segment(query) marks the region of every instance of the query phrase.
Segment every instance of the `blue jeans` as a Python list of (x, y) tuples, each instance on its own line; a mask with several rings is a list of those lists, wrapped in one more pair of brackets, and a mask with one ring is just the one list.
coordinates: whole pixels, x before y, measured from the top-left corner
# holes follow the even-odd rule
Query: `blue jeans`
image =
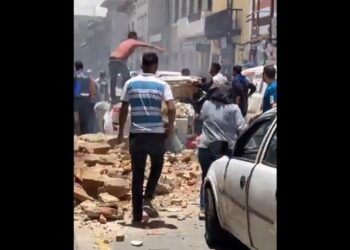
[(202, 182), (200, 192), (200, 208), (203, 209), (204, 209), (204, 195), (203, 184), (204, 178), (205, 178), (211, 164), (216, 160), (222, 156), (212, 154), (210, 153), (209, 152), (207, 148), (198, 148), (198, 157), (200, 165), (202, 172)]

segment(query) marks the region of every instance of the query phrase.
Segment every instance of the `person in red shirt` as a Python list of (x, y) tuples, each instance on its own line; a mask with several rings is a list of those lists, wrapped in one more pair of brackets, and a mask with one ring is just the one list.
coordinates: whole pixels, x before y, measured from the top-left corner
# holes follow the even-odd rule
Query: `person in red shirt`
[(138, 40), (137, 33), (133, 31), (128, 33), (128, 38), (120, 43), (110, 56), (109, 67), (109, 71), (111, 79), (110, 87), (110, 91), (111, 99), (112, 103), (115, 103), (116, 99), (115, 90), (116, 87), (118, 74), (121, 74), (123, 81), (123, 87), (125, 83), (130, 77), (130, 72), (127, 66), (127, 60), (129, 56), (133, 54), (136, 49), (140, 47), (155, 49), (161, 52), (165, 52), (165, 49)]

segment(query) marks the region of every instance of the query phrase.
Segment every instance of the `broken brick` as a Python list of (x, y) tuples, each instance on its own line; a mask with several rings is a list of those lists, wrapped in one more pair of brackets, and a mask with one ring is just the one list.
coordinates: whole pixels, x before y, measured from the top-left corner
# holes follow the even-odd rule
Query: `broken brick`
[(130, 184), (131, 183), (126, 180), (121, 178), (115, 178), (105, 177), (104, 180), (104, 184), (103, 186), (99, 188), (98, 192), (100, 193), (104, 193), (105, 192), (118, 198), (121, 198), (127, 194), (130, 190), (131, 189)]
[(104, 182), (100, 173), (92, 169), (88, 169), (88, 170), (84, 172), (82, 176), (83, 182), (83, 187), (86, 192), (91, 196), (95, 198), (97, 198), (98, 192), (98, 188), (103, 186), (104, 184)]
[(125, 240), (125, 234), (123, 233), (117, 233), (116, 237), (116, 241), (119, 242), (121, 242)]
[(106, 224), (107, 222), (107, 221), (106, 217), (102, 214), (100, 214), (99, 221), (101, 224)]
[(101, 193), (97, 195), (99, 196), (98, 197), (99, 201), (106, 203), (111, 202), (118, 202), (119, 200), (118, 198), (114, 196), (107, 193)]
[(74, 198), (79, 201), (82, 202), (86, 200), (93, 200), (93, 198), (87, 194), (83, 188), (76, 185), (74, 185)]

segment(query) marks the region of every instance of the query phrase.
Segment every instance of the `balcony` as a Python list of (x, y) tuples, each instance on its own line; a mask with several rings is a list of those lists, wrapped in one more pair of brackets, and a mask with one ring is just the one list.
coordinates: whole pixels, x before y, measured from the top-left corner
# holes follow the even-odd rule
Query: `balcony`
[(177, 35), (179, 39), (184, 39), (202, 36), (204, 36), (204, 31), (205, 23), (206, 13), (207, 12), (203, 11), (201, 12), (192, 14), (186, 17), (185, 17), (178, 19), (177, 24)]
[(242, 10), (240, 9), (233, 9), (232, 13), (232, 17), (231, 15), (231, 11), (227, 9), (213, 14), (209, 16), (205, 19), (205, 36), (209, 39), (213, 40), (214, 39), (218, 39), (226, 36), (229, 35), (233, 36), (242, 34), (241, 33), (241, 22), (240, 24), (241, 18), (240, 19)]
[(103, 0), (100, 6), (104, 8), (117, 10), (121, 12), (126, 12), (127, 9), (136, 6), (136, 0)]

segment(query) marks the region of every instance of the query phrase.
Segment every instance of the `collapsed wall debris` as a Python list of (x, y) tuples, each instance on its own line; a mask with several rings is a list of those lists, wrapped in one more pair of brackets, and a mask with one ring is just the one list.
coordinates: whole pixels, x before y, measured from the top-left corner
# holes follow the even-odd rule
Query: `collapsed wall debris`
[[(124, 220), (126, 215), (131, 213), (131, 162), (127, 143), (117, 145), (108, 142), (116, 140), (113, 136), (101, 134), (91, 134), (74, 138), (75, 147), (74, 162), (74, 196), (77, 214), (84, 217), (84, 220), (97, 220), (102, 224), (116, 220)], [(180, 154), (166, 153), (164, 159), (163, 170), (156, 189), (156, 197), (154, 202), (159, 210), (179, 208), (181, 212), (191, 203), (195, 203), (198, 197), (201, 174), (194, 150), (184, 149)], [(150, 161), (148, 158), (145, 172), (145, 187), (150, 169)], [(186, 217), (178, 215), (178, 217), (184, 219)]]

